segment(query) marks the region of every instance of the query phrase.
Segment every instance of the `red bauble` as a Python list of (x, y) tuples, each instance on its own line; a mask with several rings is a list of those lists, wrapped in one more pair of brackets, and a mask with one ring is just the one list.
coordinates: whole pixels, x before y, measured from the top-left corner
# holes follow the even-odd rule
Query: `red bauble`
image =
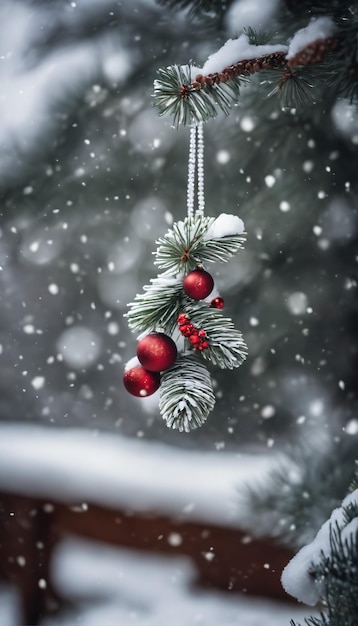
[(221, 297), (215, 297), (211, 302), (210, 307), (213, 308), (222, 309), (224, 306), (224, 299)]
[(160, 387), (160, 374), (155, 372), (148, 371), (140, 365), (136, 365), (124, 371), (123, 382), (125, 387), (128, 392), (137, 397), (144, 397), (152, 395)]
[(211, 275), (205, 270), (200, 268), (195, 268), (197, 269), (193, 270), (186, 275), (183, 281), (183, 288), (185, 293), (191, 298), (195, 300), (201, 300), (206, 298), (210, 294), (213, 289), (214, 285), (214, 281)]
[(170, 368), (174, 363), (177, 357), (177, 348), (175, 342), (168, 336), (163, 333), (151, 333), (139, 341), (137, 349), (137, 357), (144, 368), (152, 372), (159, 372)]

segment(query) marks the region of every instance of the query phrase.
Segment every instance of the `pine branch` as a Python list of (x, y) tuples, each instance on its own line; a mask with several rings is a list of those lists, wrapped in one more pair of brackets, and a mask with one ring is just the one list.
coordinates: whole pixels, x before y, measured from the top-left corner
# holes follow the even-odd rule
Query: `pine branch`
[(215, 403), (210, 375), (205, 365), (196, 358), (199, 354), (219, 367), (232, 369), (242, 364), (248, 352), (241, 333), (235, 329), (231, 320), (223, 316), (214, 304), (190, 298), (183, 282), (192, 269), (206, 261), (226, 261), (242, 248), (244, 238), (244, 224), (238, 216), (224, 213), (215, 218), (196, 214), (174, 224), (171, 230), (157, 241), (156, 264), (166, 271), (151, 281), (129, 306), (130, 310), (126, 315), (131, 330), (145, 335), (154, 332), (163, 332), (169, 336), (179, 334), (186, 338), (184, 351), (180, 343), (180, 354), (172, 367), (163, 370), (160, 385), (160, 411), (168, 426), (185, 432), (203, 425)]
[[(242, 83), (247, 83), (251, 75), (264, 71), (279, 71), (279, 77), (276, 87), (270, 94), (278, 93), (290, 85), (291, 91), (296, 89), (299, 93), (301, 100), (310, 99), (310, 92), (312, 84), (305, 75), (299, 72), (299, 68), (306, 68), (322, 64), (330, 53), (339, 51), (341, 46), (338, 37), (331, 37), (319, 38), (305, 45), (292, 55), (288, 55), (286, 46), (277, 47), (271, 46), (272, 52), (241, 59), (213, 73), (204, 74), (199, 72), (193, 78), (191, 65), (183, 66), (174, 65), (158, 70), (158, 77), (154, 82), (154, 102), (158, 109), (160, 116), (168, 113), (173, 115), (175, 125), (181, 124), (185, 125), (205, 121), (216, 116), (219, 109), (228, 115), (233, 105), (237, 104), (240, 93), (240, 87)], [(259, 41), (259, 37), (254, 38), (255, 30), (249, 29), (245, 34), (247, 41)], [(262, 45), (250, 44), (248, 50), (266, 51)]]
[(215, 218), (197, 215), (174, 224), (172, 229), (165, 235), (158, 239), (155, 264), (169, 273), (176, 273), (182, 271), (188, 272), (199, 264), (207, 262), (226, 262), (235, 254), (242, 249), (245, 238), (245, 234), (229, 235), (218, 238), (213, 237), (207, 236), (207, 230), (215, 223)]
[(204, 423), (215, 404), (215, 400), (210, 375), (206, 367), (192, 356), (181, 356), (176, 362), (173, 367), (163, 373), (161, 379), (159, 407), (163, 418), (169, 428), (177, 429), (181, 432), (188, 432), (199, 427)]
[[(327, 72), (322, 70), (317, 74), (312, 67), (297, 68), (293, 69), (289, 67), (282, 72), (267, 72), (260, 84), (263, 88), (263, 92), (267, 97), (278, 96), (280, 100), (280, 105), (284, 108), (298, 107), (302, 108), (309, 103), (316, 103), (318, 95), (326, 88), (327, 82)], [(269, 87), (267, 93), (265, 93), (265, 87)]]
[(189, 9), (191, 14), (201, 16), (199, 15), (203, 12), (211, 13), (212, 12), (219, 13), (223, 13), (226, 7), (222, 0), (157, 0), (160, 4), (169, 6), (170, 8), (181, 9)]
[(128, 318), (128, 325), (133, 332), (147, 333), (158, 330), (160, 327), (170, 335), (175, 328), (180, 307), (180, 298), (182, 291), (182, 278), (159, 275), (159, 276), (151, 280), (151, 284), (144, 286), (144, 293), (136, 295), (134, 301), (128, 305), (131, 310), (124, 316)]
[(250, 513), (247, 519), (247, 527), (249, 528), (253, 514), (258, 521), (255, 530), (257, 536), (271, 536), (277, 538), (283, 544), (296, 549), (311, 541), (315, 534), (334, 508), (338, 506), (350, 486), (354, 488), (354, 467), (357, 454), (358, 436), (342, 437), (329, 447), (324, 447), (319, 451), (306, 444), (295, 448), (289, 447), (286, 452), (288, 460), (295, 465), (295, 473), (288, 472), (286, 461), (274, 468), (270, 473), (264, 489), (259, 485), (252, 484), (242, 495), (245, 500)]
[(238, 98), (241, 83), (238, 76), (233, 77), (229, 84), (214, 82), (209, 76), (206, 84), (201, 87), (197, 81), (191, 81), (191, 65), (181, 66), (175, 65), (165, 68), (159, 68), (158, 77), (154, 82), (154, 103), (159, 111), (159, 116), (169, 113), (174, 115), (174, 125), (189, 125), (195, 122), (205, 121), (216, 116), (218, 107), (227, 115), (232, 105)]
[(236, 330), (231, 319), (223, 316), (220, 310), (214, 309), (209, 307), (204, 303), (194, 303), (188, 300), (184, 310), (188, 315), (192, 323), (198, 328), (205, 330), (209, 347), (201, 352), (202, 357), (207, 360), (223, 369), (231, 369), (239, 367), (247, 357), (247, 347), (240, 331)]
[[(358, 573), (357, 569), (358, 557), (358, 533), (357, 528), (347, 536), (344, 536), (347, 526), (341, 527), (338, 523), (330, 526), (329, 553), (322, 552), (319, 564), (311, 567), (310, 574), (313, 580), (320, 585), (322, 598), (327, 608), (326, 614), (322, 613), (318, 618), (314, 617), (305, 619), (305, 623), (310, 626), (356, 626), (358, 622), (358, 597), (357, 593), (358, 583)], [(358, 505), (352, 505), (349, 510), (343, 510), (351, 520), (357, 520), (358, 514)], [(292, 621), (292, 626), (301, 626)]]
[[(217, 116), (218, 108), (228, 115), (232, 107), (238, 100), (241, 84), (248, 82), (249, 75), (259, 71), (264, 63), (268, 63), (267, 67), (271, 69), (276, 66), (274, 58), (267, 61), (266, 57), (245, 61), (241, 61), (229, 67), (224, 68), (222, 72), (204, 75), (198, 73), (192, 81), (191, 66), (179, 66), (175, 65), (158, 69), (158, 77), (154, 82), (154, 103), (158, 110), (160, 115), (173, 114), (174, 120), (174, 125), (189, 125), (195, 122), (204, 122)], [(276, 60), (280, 67), (285, 65), (281, 58)]]
[[(310, 626), (356, 626), (358, 622), (358, 597), (357, 593), (358, 583), (358, 492), (354, 491), (346, 496), (341, 505), (333, 510), (329, 520), (324, 523), (313, 541), (302, 549), (292, 560), (285, 569), (282, 576), (282, 581), (286, 591), (301, 601), (314, 605), (321, 600), (326, 607), (324, 612), (318, 617), (310, 617), (304, 621)], [(292, 620), (291, 625), (295, 626)]]

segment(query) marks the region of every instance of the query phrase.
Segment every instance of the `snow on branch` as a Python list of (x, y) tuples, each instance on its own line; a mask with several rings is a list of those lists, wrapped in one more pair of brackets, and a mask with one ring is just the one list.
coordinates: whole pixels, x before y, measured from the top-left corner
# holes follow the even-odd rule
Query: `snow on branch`
[(205, 121), (216, 116), (218, 108), (222, 110), (225, 114), (229, 114), (231, 108), (238, 100), (241, 84), (246, 83), (252, 74), (266, 70), (278, 70), (282, 72), (282, 79), (277, 90), (281, 90), (290, 79), (296, 79), (292, 68), (303, 67), (323, 62), (328, 53), (337, 48), (338, 42), (334, 35), (335, 25), (330, 17), (321, 17), (310, 21), (307, 27), (299, 30), (288, 44), (263, 45), (251, 43), (249, 35), (245, 32), (236, 39), (230, 39), (216, 52), (209, 56), (201, 69), (195, 66), (170, 66), (158, 70), (158, 77), (154, 82), (154, 99), (160, 115), (171, 113), (174, 117), (174, 123), (183, 125)]
[[(205, 422), (215, 403), (215, 398), (210, 374), (202, 359), (220, 367), (231, 369), (239, 367), (247, 357), (247, 347), (240, 331), (235, 328), (231, 319), (223, 316), (216, 300), (224, 300), (213, 296), (214, 279), (203, 269), (203, 262), (225, 262), (242, 249), (245, 240), (244, 223), (238, 216), (224, 213), (215, 218), (196, 213), (182, 221), (175, 222), (165, 235), (158, 239), (155, 262), (164, 272), (151, 280), (129, 305), (129, 311), (126, 315), (130, 329), (140, 334), (138, 348), (151, 335), (161, 334), (176, 345), (174, 360), (168, 364), (163, 361), (143, 365), (137, 349), (137, 355), (143, 366), (151, 372), (150, 365), (155, 365), (153, 372), (162, 372), (160, 379), (160, 397), (159, 406), (161, 414), (168, 427), (184, 432), (197, 428)], [(191, 275), (201, 271), (212, 279), (212, 285), (208, 292), (192, 293), (184, 283)], [(131, 372), (138, 365), (137, 361), (131, 362), (125, 373)], [(128, 375), (126, 389), (132, 392), (128, 381), (138, 381)], [(138, 395), (136, 386), (132, 395)]]
[(205, 303), (197, 302), (194, 303), (188, 300), (186, 303), (185, 309), (192, 323), (196, 326), (205, 329), (208, 343), (208, 349), (201, 352), (202, 357), (222, 369), (233, 369), (239, 367), (247, 357), (247, 347), (241, 332), (235, 328), (231, 319), (223, 316), (221, 310), (209, 308)]
[(158, 277), (151, 279), (150, 284), (143, 287), (144, 292), (136, 295), (134, 301), (128, 305), (130, 311), (124, 316), (128, 318), (128, 323), (129, 327), (133, 332), (148, 333), (160, 328), (166, 329), (170, 333), (176, 327), (177, 317), (179, 310), (180, 296), (182, 285), (182, 281), (179, 277), (158, 275)]
[(206, 366), (193, 357), (183, 356), (177, 360), (173, 367), (162, 374), (159, 405), (162, 416), (169, 428), (177, 429), (181, 432), (188, 432), (199, 427), (204, 423), (215, 404), (215, 397), (213, 392), (211, 378)]
[(334, 24), (331, 18), (327, 17), (321, 17), (316, 19), (312, 18), (308, 26), (297, 31), (297, 32), (290, 41), (286, 57), (288, 59), (294, 58), (296, 54), (308, 46), (317, 41), (323, 41), (331, 37), (334, 31)]
[[(347, 575), (347, 564), (352, 563), (352, 550), (358, 546), (358, 490), (354, 490), (343, 501), (341, 507), (334, 509), (329, 520), (325, 522), (312, 542), (301, 549), (288, 564), (283, 571), (281, 580), (284, 588), (288, 593), (300, 601), (312, 606), (316, 605), (322, 596), (324, 597), (324, 583), (328, 582), (328, 577), (333, 576), (339, 583), (339, 575), (340, 567), (343, 562), (343, 576)], [(357, 571), (355, 565), (355, 571), (354, 575), (357, 583)]]
[(253, 45), (249, 43), (249, 38), (244, 32), (238, 39), (230, 39), (216, 52), (209, 56), (202, 69), (201, 73), (205, 75), (221, 72), (223, 68), (235, 64), (238, 60), (247, 59), (251, 59), (270, 56), (276, 53), (286, 53), (289, 48), (285, 45)]
[(155, 264), (166, 271), (165, 274), (192, 270), (200, 263), (213, 262), (226, 262), (235, 254), (242, 249), (245, 239), (244, 224), (238, 216), (226, 214), (222, 214), (215, 218), (199, 215), (176, 222), (170, 230), (157, 241), (158, 247), (155, 253), (156, 257)]

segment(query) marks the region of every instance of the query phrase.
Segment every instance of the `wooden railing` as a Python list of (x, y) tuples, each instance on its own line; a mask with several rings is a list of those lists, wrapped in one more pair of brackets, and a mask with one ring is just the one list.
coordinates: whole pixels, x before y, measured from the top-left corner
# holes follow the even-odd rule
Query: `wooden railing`
[[(159, 553), (188, 555), (193, 561), (197, 569), (197, 584), (225, 590), (229, 593), (242, 592), (279, 599), (289, 600), (280, 583), (280, 573), (292, 555), (287, 549), (275, 545), (271, 540), (256, 540), (236, 528), (224, 527), (210, 523), (185, 520), (153, 512), (141, 513), (121, 510), (87, 502), (85, 508), (77, 502), (69, 502), (25, 496), (18, 492), (0, 493), (0, 574), (2, 579), (13, 584), (18, 591), (21, 603), (23, 623), (29, 626), (40, 624), (42, 619), (52, 611), (60, 610), (66, 603), (66, 598), (61, 597), (53, 585), (51, 563), (54, 548), (65, 536), (78, 536), (114, 545)], [(215, 555), (212, 559), (205, 558), (210, 551)], [(169, 540), (174, 536), (176, 541)]]

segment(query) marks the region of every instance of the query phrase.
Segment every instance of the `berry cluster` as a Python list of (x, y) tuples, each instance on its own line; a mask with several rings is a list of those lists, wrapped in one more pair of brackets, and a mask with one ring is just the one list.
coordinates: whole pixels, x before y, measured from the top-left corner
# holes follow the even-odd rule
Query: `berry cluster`
[(184, 337), (188, 338), (189, 342), (193, 346), (195, 350), (201, 351), (209, 348), (209, 344), (207, 340), (207, 334), (205, 330), (200, 330), (193, 325), (186, 314), (183, 313), (178, 316), (177, 320), (179, 326), (179, 330)]

